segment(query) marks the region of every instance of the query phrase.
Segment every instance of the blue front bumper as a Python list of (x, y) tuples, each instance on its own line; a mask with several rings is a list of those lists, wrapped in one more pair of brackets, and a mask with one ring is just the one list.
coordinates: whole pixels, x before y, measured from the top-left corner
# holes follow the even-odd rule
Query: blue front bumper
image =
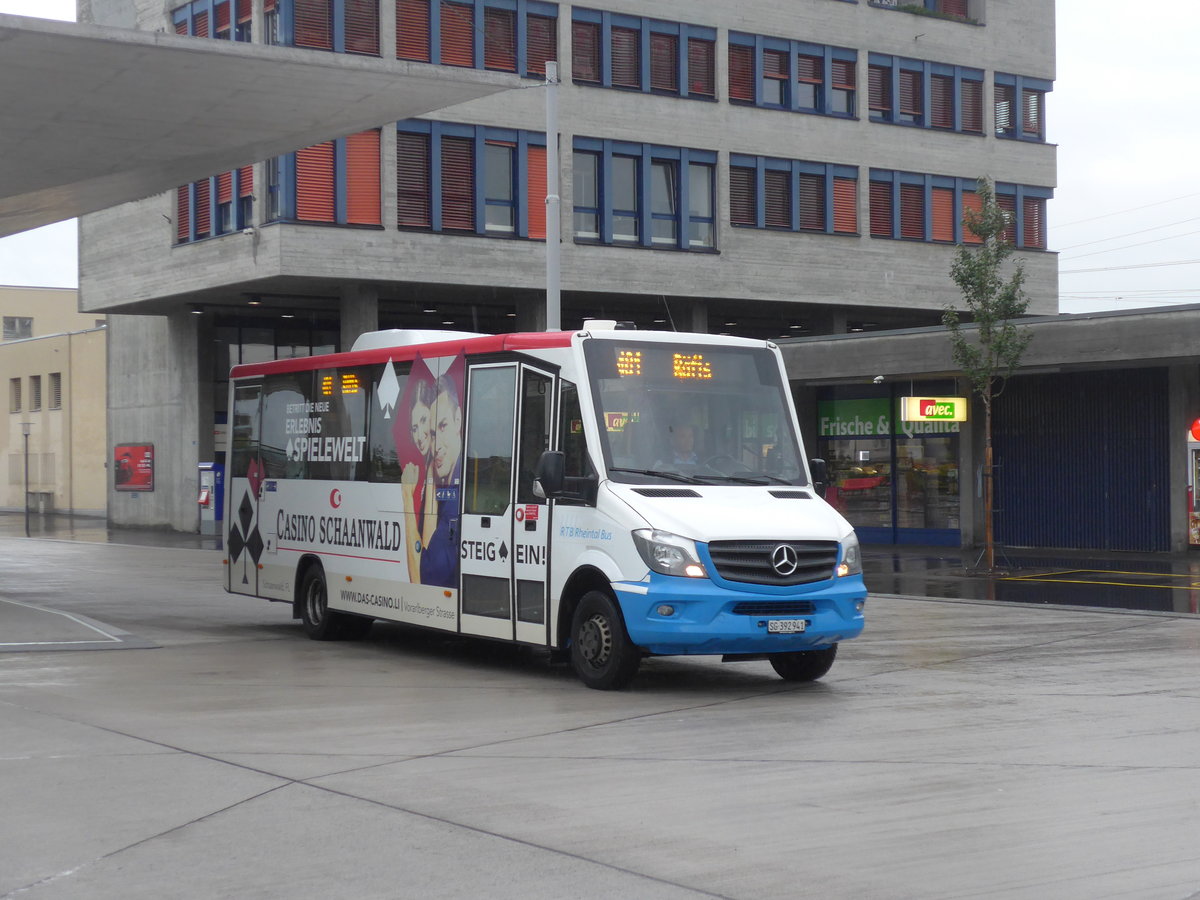
[[(740, 585), (738, 590), (724, 587), (708, 579), (668, 576), (651, 573), (648, 581), (613, 583), (631, 641), (652, 653), (664, 655), (707, 654), (755, 654), (819, 649), (860, 635), (865, 619), (859, 607), (868, 596), (861, 574), (784, 589)], [(804, 619), (807, 625), (802, 633), (787, 634), (769, 633), (767, 622), (772, 619)], [(809, 601), (812, 612), (771, 611), (772, 605)], [(756, 611), (749, 615), (733, 611), (740, 604), (754, 604)], [(658, 609), (665, 606), (673, 609), (672, 615), (662, 615)]]

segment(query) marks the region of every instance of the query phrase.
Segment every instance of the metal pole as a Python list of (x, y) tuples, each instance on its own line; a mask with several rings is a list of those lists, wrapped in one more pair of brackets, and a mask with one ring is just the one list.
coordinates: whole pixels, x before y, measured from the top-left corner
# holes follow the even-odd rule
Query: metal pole
[(561, 331), (560, 266), (560, 224), (559, 167), (559, 140), (557, 107), (559, 78), (557, 61), (546, 61), (546, 138), (547, 142), (546, 187), (546, 331)]
[(24, 518), (25, 536), (30, 538), (30, 523), (29, 500), (29, 448), (28, 450), (31, 423), (22, 423), (24, 454), (24, 485), (23, 489), (24, 505)]

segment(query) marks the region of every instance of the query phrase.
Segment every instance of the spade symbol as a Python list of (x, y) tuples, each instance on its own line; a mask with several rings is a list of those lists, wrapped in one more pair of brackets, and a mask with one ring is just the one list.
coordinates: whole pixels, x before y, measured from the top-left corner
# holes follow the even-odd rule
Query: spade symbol
[(503, 540), (499, 549), (499, 554), (502, 562), (507, 560), (509, 551)]

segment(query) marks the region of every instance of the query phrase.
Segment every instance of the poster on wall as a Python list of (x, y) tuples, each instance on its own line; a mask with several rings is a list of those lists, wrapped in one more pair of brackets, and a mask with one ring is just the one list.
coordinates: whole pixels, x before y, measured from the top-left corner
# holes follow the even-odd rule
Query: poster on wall
[(116, 491), (135, 491), (148, 492), (154, 490), (154, 444), (122, 444), (115, 446), (113, 458), (114, 468), (114, 485)]

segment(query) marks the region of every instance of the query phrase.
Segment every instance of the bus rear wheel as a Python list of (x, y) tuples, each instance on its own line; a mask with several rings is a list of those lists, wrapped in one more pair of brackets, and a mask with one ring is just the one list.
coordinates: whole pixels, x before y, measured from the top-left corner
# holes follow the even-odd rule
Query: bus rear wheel
[(364, 637), (370, 629), (373, 619), (342, 613), (328, 609), (328, 594), (323, 571), (320, 566), (314, 565), (304, 575), (301, 588), (301, 619), (305, 632), (311, 639), (324, 641), (349, 639), (354, 640)]
[(570, 656), (573, 669), (585, 686), (600, 690), (618, 690), (628, 686), (640, 666), (641, 653), (630, 640), (616, 602), (607, 594), (599, 590), (587, 592), (581, 599), (572, 618)]
[(825, 649), (818, 650), (778, 653), (770, 654), (768, 658), (771, 665), (779, 676), (787, 681), (800, 682), (814, 681), (825, 675), (830, 669), (836, 657), (837, 643)]

